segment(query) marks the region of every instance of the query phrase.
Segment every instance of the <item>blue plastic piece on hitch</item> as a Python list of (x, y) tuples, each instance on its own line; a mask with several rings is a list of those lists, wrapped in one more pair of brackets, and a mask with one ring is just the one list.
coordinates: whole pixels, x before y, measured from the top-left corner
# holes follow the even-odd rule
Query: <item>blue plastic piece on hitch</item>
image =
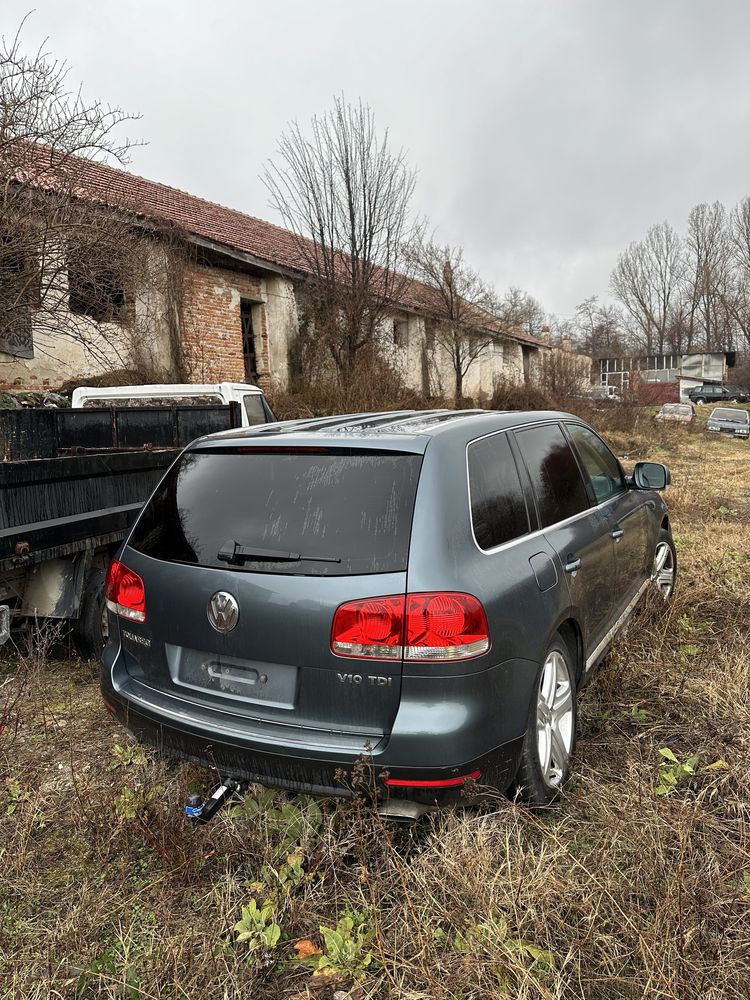
[(188, 798), (184, 806), (184, 810), (187, 817), (191, 819), (196, 820), (200, 818), (203, 812), (205, 802), (198, 794), (191, 794)]

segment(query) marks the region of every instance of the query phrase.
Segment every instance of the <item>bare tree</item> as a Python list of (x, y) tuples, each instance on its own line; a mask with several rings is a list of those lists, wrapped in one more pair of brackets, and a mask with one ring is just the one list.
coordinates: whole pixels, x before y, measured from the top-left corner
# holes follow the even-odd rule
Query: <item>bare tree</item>
[(354, 107), (337, 98), (331, 111), (312, 120), (308, 137), (294, 121), (278, 143), (278, 159), (267, 164), (263, 177), (273, 205), (295, 238), (301, 270), (307, 275), (317, 331), (325, 339), (340, 374), (351, 373), (360, 350), (372, 344), (379, 324), (393, 303), (399, 301), (408, 281), (404, 248), (415, 236), (415, 224), (409, 212), (415, 179), (402, 151), (392, 152), (387, 131), (379, 137), (371, 110), (360, 102)]
[(611, 288), (635, 323), (636, 333), (647, 353), (663, 353), (685, 274), (684, 242), (667, 221), (651, 226), (644, 241), (632, 243), (620, 256), (610, 279)]
[[(108, 175), (96, 167), (107, 162), (124, 163), (132, 143), (120, 137), (121, 127), (134, 117), (98, 101), (89, 101), (69, 85), (67, 64), (51, 58), (43, 47), (29, 56), (21, 48), (21, 25), (13, 39), (0, 39), (0, 359), (13, 361), (47, 351), (54, 355), (60, 337), (82, 344), (85, 353), (104, 368), (131, 365), (134, 347), (143, 354), (147, 340), (143, 324), (146, 308), (137, 316), (136, 289), (145, 301), (145, 291), (154, 278), (154, 246), (158, 235), (156, 227), (135, 219), (133, 205), (124, 205), (102, 179)], [(103, 324), (114, 323), (123, 335), (102, 335)], [(162, 241), (162, 253), (172, 237)]]
[(574, 339), (584, 354), (599, 358), (625, 356), (628, 352), (628, 347), (624, 321), (620, 310), (615, 306), (601, 303), (597, 296), (591, 296), (577, 306), (573, 329)]
[(731, 319), (727, 314), (725, 306), (730, 297), (729, 289), (731, 284), (729, 271), (730, 253), (730, 240), (725, 207), (718, 201), (710, 205), (703, 203), (695, 206), (688, 217), (687, 247), (689, 274), (689, 339), (691, 349), (695, 343), (707, 351), (729, 349), (732, 345)]
[(723, 304), (729, 318), (735, 329), (745, 340), (745, 348), (750, 347), (750, 197), (745, 197), (733, 208), (728, 218), (726, 279), (722, 288)]
[(549, 318), (540, 302), (527, 292), (516, 286), (511, 286), (506, 292), (498, 304), (498, 317), (505, 327), (511, 332), (515, 330), (539, 338), (549, 322)]
[(414, 276), (425, 286), (423, 305), (436, 321), (434, 328), (434, 343), (449, 359), (453, 375), (455, 400), (459, 402), (463, 397), (464, 381), (475, 362), (499, 340), (499, 330), (493, 314), (497, 307), (496, 293), (465, 261), (462, 249), (429, 241), (417, 243), (408, 251)]

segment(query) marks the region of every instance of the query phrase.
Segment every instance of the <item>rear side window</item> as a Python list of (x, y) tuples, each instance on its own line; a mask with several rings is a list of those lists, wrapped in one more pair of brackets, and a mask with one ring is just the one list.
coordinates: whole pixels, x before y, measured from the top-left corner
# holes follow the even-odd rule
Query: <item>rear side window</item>
[(252, 426), (267, 423), (267, 416), (263, 406), (263, 398), (261, 394), (256, 394), (245, 394), (243, 398), (244, 405), (248, 421), (248, 425)]
[(481, 549), (487, 550), (525, 534), (529, 529), (529, 520), (518, 472), (506, 434), (497, 434), (471, 444), (468, 450), (468, 464), (472, 522), (476, 540)]
[[(128, 544), (142, 553), (161, 560), (243, 571), (323, 576), (393, 572), (406, 570), (413, 511), (422, 456), (410, 454), (342, 449), (278, 450), (250, 447), (187, 452), (172, 468), (139, 518)], [(236, 543), (238, 556), (231, 564), (218, 558), (219, 552)], [(306, 558), (295, 560), (277, 558), (289, 552)]]
[(617, 460), (610, 450), (594, 432), (583, 426), (569, 423), (568, 430), (573, 440), (584, 468), (589, 478), (596, 504), (600, 504), (625, 491), (626, 487)]
[(543, 526), (548, 526), (572, 516), (588, 508), (589, 504), (584, 481), (574, 455), (559, 425), (550, 424), (516, 432), (516, 438), (529, 473)]

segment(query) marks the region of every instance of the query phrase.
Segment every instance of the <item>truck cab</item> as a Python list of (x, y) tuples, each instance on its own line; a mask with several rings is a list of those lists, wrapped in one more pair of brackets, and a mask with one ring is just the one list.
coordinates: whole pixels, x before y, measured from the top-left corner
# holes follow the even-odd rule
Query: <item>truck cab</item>
[(221, 382), (213, 384), (162, 384), (107, 387), (79, 387), (74, 390), (71, 404), (73, 409), (115, 406), (138, 407), (205, 405), (239, 403), (243, 426), (248, 427), (277, 421), (261, 389), (249, 383)]

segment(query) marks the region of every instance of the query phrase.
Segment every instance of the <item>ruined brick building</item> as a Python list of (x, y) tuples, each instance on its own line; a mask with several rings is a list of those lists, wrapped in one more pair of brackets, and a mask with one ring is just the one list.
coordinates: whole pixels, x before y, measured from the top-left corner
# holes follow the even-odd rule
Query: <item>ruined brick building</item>
[[(112, 368), (148, 368), (165, 379), (188, 378), (192, 382), (251, 381), (264, 387), (288, 385), (290, 351), (299, 330), (299, 292), (305, 280), (305, 264), (293, 234), (283, 228), (124, 171), (100, 164), (86, 164), (83, 196), (95, 203), (127, 209), (147, 231), (155, 223), (164, 231), (178, 232), (189, 245), (190, 254), (180, 257), (179, 306), (169, 296), (169, 264), (157, 238), (150, 241), (151, 269), (164, 279), (133, 288), (121, 287), (115, 277), (109, 277), (93, 304), (82, 305), (76, 289), (78, 278), (70, 266), (67, 271), (68, 291), (63, 307), (81, 338), (56, 333), (54, 322), (41, 322), (44, 303), (30, 301), (22, 338), (0, 334), (0, 384), (32, 388), (55, 387), (70, 378), (88, 377)], [(435, 343), (431, 317), (422, 305), (424, 288), (412, 283), (393, 307), (391, 332), (387, 328), (383, 346), (402, 370), (410, 386), (427, 391), (451, 391), (450, 365)], [(520, 331), (509, 334), (488, 321), (494, 344), (476, 361), (464, 383), (467, 396), (490, 395), (497, 376), (519, 381), (532, 374), (547, 344)]]

